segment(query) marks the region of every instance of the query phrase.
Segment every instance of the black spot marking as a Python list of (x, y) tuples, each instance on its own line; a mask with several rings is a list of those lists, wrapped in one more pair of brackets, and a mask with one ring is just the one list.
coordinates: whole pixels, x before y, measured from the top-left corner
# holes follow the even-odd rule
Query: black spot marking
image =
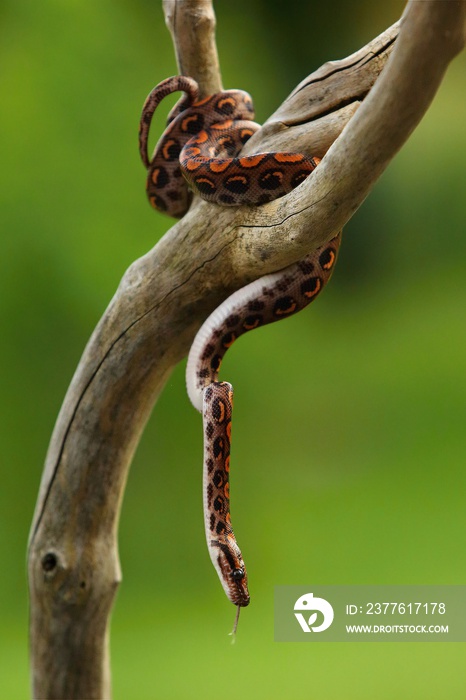
[(320, 254), (319, 259), (319, 263), (324, 269), (334, 260), (335, 254), (332, 248), (328, 247), (330, 248), (327, 248)]
[(215, 105), (215, 110), (220, 113), (225, 115), (229, 115), (233, 113), (236, 105), (235, 101), (231, 99), (221, 97)]
[(210, 357), (214, 351), (216, 347), (212, 344), (208, 344), (204, 349), (201, 359), (204, 361)]
[(236, 150), (236, 146), (235, 142), (232, 138), (228, 136), (224, 136), (218, 140), (217, 145), (215, 149), (215, 153), (216, 157), (218, 157), (225, 153), (230, 156), (234, 154)]
[(166, 157), (167, 155), (166, 160), (171, 161), (178, 160), (181, 151), (181, 147), (178, 141), (173, 141), (165, 151)]
[(167, 196), (169, 200), (173, 201), (177, 201), (181, 200), (182, 196), (183, 193), (178, 190), (173, 190), (168, 192), (166, 196)]
[(203, 115), (199, 111), (198, 113), (194, 113), (187, 119), (183, 120), (182, 125), (182, 129), (184, 133), (192, 134), (196, 134), (203, 129), (205, 120)]
[[(162, 189), (167, 185), (170, 180), (170, 177), (165, 167), (164, 166), (160, 166), (156, 168), (157, 172), (155, 185), (158, 189)], [(152, 173), (150, 173), (150, 178), (152, 178)]]
[(288, 288), (289, 287), (291, 282), (290, 278), (283, 278), (277, 282), (276, 287), (280, 292), (285, 292)]
[(206, 431), (206, 436), (210, 439), (212, 438), (214, 430), (214, 427), (212, 423), (210, 422), (209, 422), (206, 427), (205, 433)]
[(221, 496), (217, 496), (214, 501), (213, 505), (216, 512), (221, 512), (223, 509), (224, 504), (224, 500)]
[(226, 348), (229, 348), (236, 338), (236, 337), (233, 332), (229, 332), (223, 336), (221, 341), (223, 346)]
[(194, 183), (197, 189), (202, 193), (207, 195), (215, 193), (216, 189), (217, 189), (215, 183), (204, 176), (201, 178), (194, 179)]
[(203, 369), (198, 372), (198, 376), (201, 378), (206, 378), (208, 377), (210, 373), (208, 369)]
[(221, 363), (222, 358), (221, 356), (217, 354), (212, 359), (210, 364), (211, 368), (215, 372), (219, 370)]
[(286, 296), (278, 299), (275, 303), (273, 311), (275, 315), (284, 315), (288, 313), (292, 313), (296, 308), (296, 303), (291, 296)]
[(301, 271), (306, 275), (311, 274), (314, 269), (314, 264), (311, 262), (305, 260), (303, 261), (298, 262), (298, 266)]
[(209, 475), (212, 471), (214, 467), (214, 462), (212, 458), (208, 458), (206, 463), (207, 465)]
[(244, 175), (239, 175), (227, 177), (223, 182), (223, 185), (226, 189), (235, 194), (243, 194), (248, 191), (250, 187), (250, 183), (249, 178)]
[(256, 315), (251, 315), (247, 316), (245, 320), (244, 319), (243, 327), (248, 330), (258, 327), (262, 322), (262, 316), (258, 314)]
[(213, 482), (216, 487), (219, 488), (223, 487), (224, 483), (224, 478), (223, 473), (221, 470), (217, 470), (214, 474), (213, 478)]
[(248, 310), (251, 311), (262, 311), (265, 307), (265, 303), (259, 300), (253, 300), (248, 303)]
[(216, 527), (216, 533), (220, 535), (221, 534), (226, 531), (226, 527), (224, 523), (223, 522), (219, 520)]
[(235, 204), (235, 198), (230, 195), (223, 194), (219, 196), (219, 201), (226, 205)]
[(214, 456), (216, 459), (223, 455), (224, 453), (224, 447), (225, 447), (223, 438), (219, 436), (215, 440), (213, 444), (213, 452)]
[(211, 483), (209, 483), (207, 487), (207, 499), (208, 507), (210, 508), (211, 506), (213, 494), (213, 487)]
[(214, 514), (212, 513), (210, 516), (210, 530), (213, 531), (214, 529), (216, 518)]
[(241, 132), (240, 136), (240, 140), (243, 145), (250, 139), (253, 134), (252, 130), (243, 129)]
[(320, 279), (317, 277), (312, 277), (302, 283), (300, 289), (301, 293), (306, 296), (309, 297), (313, 296), (316, 292), (320, 290)]
[(269, 194), (264, 193), (262, 194), (261, 194), (257, 201), (257, 205), (261, 206), (260, 205), (268, 203), (274, 199), (273, 195), (269, 195)]
[(258, 181), (258, 185), (263, 189), (270, 190), (275, 190), (282, 186), (283, 173), (280, 169), (274, 168), (265, 171), (260, 177)]
[(150, 201), (153, 207), (161, 211), (165, 211), (167, 210), (167, 206), (164, 200), (160, 196), (156, 195), (151, 195), (150, 197)]
[(213, 393), (213, 388), (208, 386), (204, 393), (204, 397), (206, 401), (210, 401), (212, 397)]
[(235, 326), (239, 323), (241, 319), (239, 315), (233, 314), (225, 318), (225, 322), (226, 326), (230, 328)]
[(227, 136), (220, 137), (218, 140), (218, 144), (221, 146), (228, 146), (234, 144), (234, 140), (230, 137), (232, 136), (225, 135)]
[(225, 419), (226, 415), (226, 407), (225, 402), (217, 397), (214, 400), (212, 404), (212, 410), (211, 408), (213, 418), (219, 423), (223, 423)]

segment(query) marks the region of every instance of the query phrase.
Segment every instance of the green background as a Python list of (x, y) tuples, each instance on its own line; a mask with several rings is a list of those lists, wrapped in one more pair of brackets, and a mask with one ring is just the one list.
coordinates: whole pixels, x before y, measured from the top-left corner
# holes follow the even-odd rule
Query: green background
[[(232, 497), (233, 523), (248, 566), (252, 604), (241, 616), (237, 644), (229, 646), (234, 609), (226, 600), (206, 552), (201, 509), (201, 423), (185, 395), (183, 362), (173, 373), (147, 427), (132, 466), (121, 517), (120, 552), (124, 576), (112, 617), (111, 640), (114, 699), (244, 698), (416, 699), (464, 698), (466, 690), (463, 644), (277, 644), (273, 642), (273, 589), (276, 584), (464, 584), (466, 346), (466, 176), (465, 54), (454, 61), (428, 114), (345, 230), (342, 252), (332, 283), (317, 303), (297, 317), (245, 336), (226, 357), (222, 377), (235, 385)], [(137, 149), (138, 119), (142, 102), (153, 85), (177, 71), (159, 0), (102, 0), (98, 2), (3, 0), (0, 9), (1, 268), (0, 273), (1, 374), (0, 573), (0, 697), (10, 700), (28, 697), (26, 544), (46, 449), (58, 410), (84, 346), (130, 263), (151, 248), (172, 223), (148, 207)], [(258, 122), (266, 119), (293, 87), (322, 62), (347, 56), (398, 19), (403, 3), (242, 0), (217, 0), (218, 42), (225, 86), (246, 88), (254, 96)]]

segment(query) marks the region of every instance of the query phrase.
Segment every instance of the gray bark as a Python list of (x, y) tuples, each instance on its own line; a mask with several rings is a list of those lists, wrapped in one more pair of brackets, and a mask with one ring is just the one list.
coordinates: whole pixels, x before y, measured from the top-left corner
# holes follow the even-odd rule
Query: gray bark
[[(174, 365), (186, 354), (196, 331), (211, 310), (233, 291), (265, 273), (282, 268), (329, 240), (351, 217), (428, 108), (450, 61), (463, 48), (466, 3), (454, 1), (409, 2), (401, 21), (349, 58), (326, 64), (300, 84), (247, 145), (245, 152), (286, 148), (326, 157), (318, 168), (300, 187), (282, 199), (257, 208), (224, 209), (195, 200), (188, 214), (172, 227), (154, 248), (130, 266), (86, 348), (67, 393), (51, 439), (30, 536), (29, 557), (31, 662), (34, 698), (78, 699), (111, 698), (107, 629), (113, 601), (121, 577), (117, 545), (117, 529), (122, 497), (131, 460), (147, 418)], [(166, 19), (174, 39), (180, 70), (199, 81), (202, 95), (221, 89), (214, 34), (215, 22), (210, 0), (164, 1)]]

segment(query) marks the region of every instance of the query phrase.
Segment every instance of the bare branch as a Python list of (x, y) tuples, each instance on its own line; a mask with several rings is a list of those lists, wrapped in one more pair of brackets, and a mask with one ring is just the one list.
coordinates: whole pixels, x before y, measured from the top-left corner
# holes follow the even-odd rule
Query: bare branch
[[(400, 33), (391, 57), (381, 75), (355, 115), (330, 149), (321, 165), (302, 185), (287, 196), (270, 204), (252, 211), (247, 223), (252, 228), (238, 236), (232, 255), (245, 272), (256, 267), (258, 271), (280, 268), (292, 262), (331, 238), (351, 217), (364, 200), (381, 174), (420, 121), (434, 97), (449, 63), (464, 48), (466, 3), (461, 1), (443, 2), (439, 0), (420, 2), (411, 0), (403, 16)], [(254, 227), (267, 227), (267, 236)], [(267, 260), (267, 265), (257, 265), (257, 259)]]
[[(230, 292), (263, 273), (285, 266), (324, 242), (347, 221), (426, 111), (448, 64), (464, 44), (465, 2), (435, 0), (409, 3), (394, 50), (379, 79), (375, 80), (392, 49), (396, 26), (372, 43), (345, 63), (327, 64), (300, 85), (262, 130), (251, 147), (278, 149), (285, 143), (299, 150), (327, 153), (325, 159), (305, 183), (284, 198), (263, 207), (233, 210), (195, 201), (189, 213), (146, 255), (132, 264), (88, 344), (66, 396), (52, 436), (31, 532), (29, 563), (31, 606), (31, 651), (35, 698), (110, 698), (109, 664), (107, 648), (108, 620), (120, 574), (116, 536), (121, 500), (131, 459), (151, 409), (173, 366), (185, 355), (200, 322)], [(201, 81), (203, 93), (216, 91), (221, 87), (213, 35), (214, 23), (210, 0), (164, 1), (165, 14), (174, 37), (181, 71)], [(357, 107), (375, 81), (375, 86)]]
[[(277, 131), (277, 125), (288, 126), (310, 123), (329, 115), (337, 113), (348, 104), (360, 103), (367, 94), (384, 67), (391, 52), (399, 31), (400, 22), (397, 22), (357, 52), (342, 60), (327, 62), (299, 84), (270, 118), (264, 123), (263, 130), (268, 135)], [(258, 151), (252, 138), (247, 145), (249, 152)]]
[(212, 0), (186, 0), (182, 3), (171, 0), (163, 0), (165, 19), (173, 40), (180, 75), (192, 76), (198, 83), (201, 97), (216, 93), (222, 90), (220, 70), (215, 37), (216, 20), (212, 5)]

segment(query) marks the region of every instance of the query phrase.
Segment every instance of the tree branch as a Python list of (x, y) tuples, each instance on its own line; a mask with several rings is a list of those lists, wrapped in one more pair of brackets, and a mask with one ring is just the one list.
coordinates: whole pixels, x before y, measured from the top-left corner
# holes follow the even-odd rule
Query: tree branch
[[(254, 270), (256, 276), (287, 265), (328, 240), (348, 221), (363, 201), (381, 174), (423, 116), (440, 84), (448, 64), (464, 46), (465, 2), (409, 2), (403, 17), (400, 35), (387, 66), (358, 111), (328, 152), (318, 169), (302, 185), (287, 196), (265, 206), (252, 210), (243, 225), (236, 228), (236, 238), (231, 250), (236, 270), (249, 275)], [(315, 74), (297, 87), (293, 95), (305, 91), (305, 85), (314, 85)], [(300, 149), (310, 152), (305, 143)]]
[(163, 6), (166, 24), (172, 36), (178, 66), (179, 74), (193, 77), (198, 83), (201, 97), (213, 94), (222, 90), (221, 76), (215, 37), (216, 20), (212, 5), (212, 0), (186, 0), (182, 4), (173, 0), (163, 0)]
[[(88, 343), (64, 401), (50, 443), (31, 532), (29, 556), (31, 654), (34, 692), (36, 698), (110, 698), (108, 621), (120, 574), (116, 535), (122, 496), (131, 459), (152, 407), (174, 365), (186, 354), (197, 328), (210, 311), (232, 291), (264, 273), (283, 267), (328, 240), (356, 211), (379, 176), (422, 117), (438, 87), (449, 62), (463, 47), (465, 2), (409, 2), (393, 52), (396, 25), (345, 61), (325, 65), (298, 86), (248, 146), (257, 150), (287, 147), (326, 157), (316, 170), (298, 189), (276, 202), (257, 208), (223, 209), (199, 200), (150, 252), (130, 266), (109, 306)], [(219, 90), (220, 80), (214, 38), (214, 20), (210, 0), (163, 1), (168, 24), (174, 36), (180, 68), (201, 83), (203, 93)]]
[(247, 270), (254, 266), (258, 256), (262, 256), (272, 268), (277, 269), (292, 262), (326, 241), (347, 222), (364, 200), (381, 174), (420, 121), (434, 97), (449, 63), (464, 48), (466, 2), (431, 0), (427, 2), (415, 2), (409, 2), (402, 19), (401, 30), (392, 55), (380, 77), (353, 118), (329, 150), (322, 164), (301, 186), (285, 197), (251, 212), (247, 226), (268, 227), (269, 234), (265, 239), (249, 232), (237, 238), (238, 248), (231, 253), (239, 259)]

